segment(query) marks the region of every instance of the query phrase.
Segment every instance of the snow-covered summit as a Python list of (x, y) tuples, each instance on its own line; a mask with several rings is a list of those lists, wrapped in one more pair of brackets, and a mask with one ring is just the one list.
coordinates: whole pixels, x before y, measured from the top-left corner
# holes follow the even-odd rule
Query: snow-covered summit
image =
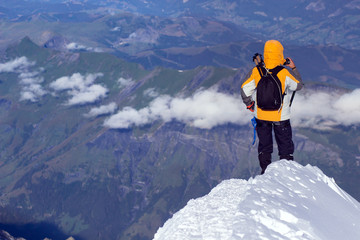
[(282, 160), (273, 163), (268, 167), (265, 174), (248, 180), (233, 179), (224, 181), (217, 186), (207, 195), (197, 199), (190, 200), (184, 208), (178, 212), (161, 227), (154, 236), (154, 240), (197, 240), (202, 239), (207, 240), (238, 239), (255, 240), (262, 239), (271, 240), (275, 239), (328, 240), (337, 240), (341, 239), (356, 240), (360, 239), (360, 203), (358, 202), (339, 187), (332, 178), (327, 177), (319, 168), (308, 165), (305, 167), (293, 161)]

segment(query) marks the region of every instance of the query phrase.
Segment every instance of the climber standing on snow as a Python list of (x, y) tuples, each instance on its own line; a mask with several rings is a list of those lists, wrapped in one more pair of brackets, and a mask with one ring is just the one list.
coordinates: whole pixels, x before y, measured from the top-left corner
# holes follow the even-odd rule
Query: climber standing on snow
[(271, 157), (273, 150), (273, 143), (272, 130), (275, 134), (275, 139), (278, 146), (278, 152), (280, 159), (293, 160), (294, 146), (292, 139), (292, 131), (290, 121), (290, 108), (294, 93), (303, 87), (301, 76), (294, 63), (291, 58), (284, 59), (283, 51), (284, 49), (280, 42), (275, 40), (270, 40), (265, 43), (264, 50), (264, 61), (261, 54), (255, 54), (253, 59), (256, 65), (246, 76), (241, 87), (241, 94), (243, 101), (249, 110), (255, 114), (256, 124), (256, 132), (259, 139), (258, 152), (258, 157), (262, 171), (261, 175), (272, 161)]

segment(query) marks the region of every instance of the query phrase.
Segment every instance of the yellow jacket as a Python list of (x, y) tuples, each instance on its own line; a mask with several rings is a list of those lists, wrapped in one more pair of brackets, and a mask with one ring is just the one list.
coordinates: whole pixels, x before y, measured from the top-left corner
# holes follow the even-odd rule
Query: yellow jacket
[[(241, 87), (241, 94), (243, 101), (247, 106), (250, 105), (254, 98), (255, 104), (254, 112), (257, 119), (268, 121), (281, 121), (290, 119), (290, 105), (289, 107), (292, 92), (300, 90), (303, 86), (300, 74), (297, 69), (292, 70), (285, 68), (280, 71), (277, 75), (281, 83), (284, 96), (282, 108), (280, 110), (270, 111), (264, 111), (257, 107), (256, 100), (256, 89), (259, 81), (261, 77), (257, 68), (255, 66), (246, 76)], [(264, 52), (264, 58), (265, 68), (269, 69), (270, 71), (277, 66), (281, 65), (285, 62), (283, 54), (283, 47), (280, 42), (274, 40), (270, 40), (265, 43)]]

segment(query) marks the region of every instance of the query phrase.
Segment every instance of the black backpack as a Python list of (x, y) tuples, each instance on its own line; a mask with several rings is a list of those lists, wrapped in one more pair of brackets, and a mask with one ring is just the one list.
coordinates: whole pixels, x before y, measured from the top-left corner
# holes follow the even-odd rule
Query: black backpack
[(284, 96), (281, 83), (277, 75), (284, 67), (282, 66), (278, 66), (272, 69), (268, 70), (262, 66), (258, 66), (258, 68), (261, 78), (258, 83), (257, 88), (257, 92), (256, 96), (257, 100), (257, 105), (261, 110), (268, 111), (280, 110), (282, 106)]

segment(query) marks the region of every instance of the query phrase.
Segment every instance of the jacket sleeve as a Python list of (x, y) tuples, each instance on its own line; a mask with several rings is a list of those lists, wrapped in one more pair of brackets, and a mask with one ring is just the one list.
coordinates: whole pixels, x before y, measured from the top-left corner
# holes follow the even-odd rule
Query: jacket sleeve
[(304, 85), (300, 74), (297, 68), (293, 69), (295, 70), (290, 70), (292, 71), (292, 75), (299, 81), (298, 85), (295, 91), (301, 90), (302, 89)]
[(253, 100), (252, 98), (252, 94), (253, 94), (256, 88), (255, 78), (254, 73), (254, 69), (256, 69), (257, 68), (253, 68), (245, 77), (241, 86), (241, 96), (243, 101), (246, 106), (250, 105)]
[(296, 68), (293, 70), (287, 68), (286, 81), (286, 86), (287, 86), (289, 90), (293, 91), (297, 91), (302, 89), (304, 84), (303, 83), (301, 76), (297, 68)]

